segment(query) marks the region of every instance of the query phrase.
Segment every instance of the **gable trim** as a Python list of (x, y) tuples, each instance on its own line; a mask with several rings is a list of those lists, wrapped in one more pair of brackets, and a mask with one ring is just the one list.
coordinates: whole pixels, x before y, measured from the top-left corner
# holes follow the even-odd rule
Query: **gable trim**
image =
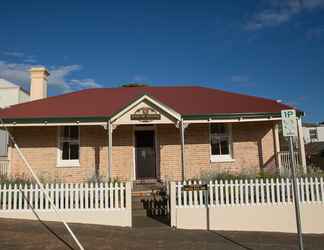
[(110, 120), (113, 124), (116, 121), (130, 110), (140, 103), (146, 100), (159, 108), (172, 117), (179, 121), (180, 119), (181, 121), (181, 115), (171, 108), (153, 98), (146, 94), (145, 94), (140, 97), (136, 99), (125, 107), (120, 110), (114, 114), (112, 116)]

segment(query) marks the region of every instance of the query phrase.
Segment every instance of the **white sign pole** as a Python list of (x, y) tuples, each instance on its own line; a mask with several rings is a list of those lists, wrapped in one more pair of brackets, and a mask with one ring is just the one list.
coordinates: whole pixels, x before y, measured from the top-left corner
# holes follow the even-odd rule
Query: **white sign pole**
[(291, 170), (293, 186), (294, 197), (295, 211), (297, 228), (299, 245), (299, 250), (303, 250), (303, 239), (302, 234), (301, 219), (300, 212), (299, 197), (299, 193), (296, 181), (296, 173), (295, 175), (296, 162), (294, 158), (293, 137), (298, 135), (297, 126), (296, 114), (295, 110), (284, 110), (281, 112), (282, 118), (283, 135), (286, 137), (289, 137), (289, 148), (291, 163)]

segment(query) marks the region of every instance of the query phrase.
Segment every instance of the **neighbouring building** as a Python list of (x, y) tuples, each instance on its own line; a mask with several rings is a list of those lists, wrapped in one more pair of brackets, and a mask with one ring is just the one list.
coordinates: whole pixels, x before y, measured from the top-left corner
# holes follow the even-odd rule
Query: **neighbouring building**
[(311, 142), (324, 142), (324, 124), (308, 123), (303, 123), (304, 137), (305, 144), (307, 144)]
[[(178, 180), (196, 177), (206, 171), (229, 171), (233, 172), (250, 171), (275, 171), (282, 168), (278, 126), (281, 121), (280, 112), (291, 107), (273, 100), (228, 92), (216, 89), (196, 86), (140, 87), (126, 87), (89, 89), (47, 98), (47, 78), (49, 74), (45, 68), (32, 69), (31, 92), (34, 101), (9, 107), (0, 112), (0, 116), (10, 130), (25, 157), (39, 175), (69, 182), (77, 182), (84, 181), (93, 176), (102, 176), (124, 180)], [(10, 144), (10, 175), (24, 175), (28, 173), (16, 149)], [(301, 120), (302, 112), (297, 111), (301, 163), (305, 168), (305, 156)]]
[(303, 123), (304, 137), (306, 152), (306, 156), (307, 162), (308, 164), (313, 166), (318, 167), (324, 170), (324, 124), (318, 123), (319, 124), (313, 123)]
[[(20, 86), (4, 79), (0, 79), (0, 109), (2, 109), (10, 106), (15, 104), (22, 103), (29, 101), (29, 93), (26, 91)], [(1, 170), (4, 168), (5, 169), (8, 164), (7, 153), (8, 155), (8, 136), (6, 132), (2, 130), (0, 130), (0, 175), (5, 171)]]

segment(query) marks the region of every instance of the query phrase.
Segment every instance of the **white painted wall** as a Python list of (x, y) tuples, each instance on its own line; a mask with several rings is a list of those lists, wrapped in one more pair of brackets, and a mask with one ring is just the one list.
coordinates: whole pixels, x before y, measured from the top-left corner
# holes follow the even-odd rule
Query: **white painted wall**
[(1, 108), (5, 108), (18, 103), (19, 101), (19, 88), (0, 88), (0, 106)]
[(313, 142), (324, 142), (324, 125), (320, 125), (322, 126), (307, 127), (303, 127), (304, 135), (305, 144), (309, 144), (307, 143), (311, 142), (310, 137), (310, 130), (315, 129), (317, 130), (318, 138), (319, 139)]
[(26, 92), (22, 90), (20, 86), (3, 79), (0, 79), (0, 108), (4, 108), (13, 105), (20, 103), (26, 102), (30, 100), (29, 96)]
[[(0, 108), (4, 108), (20, 103), (26, 102), (30, 100), (30, 98), (29, 94), (22, 90), (20, 86), (8, 81), (4, 79), (0, 79)], [(6, 132), (2, 130), (0, 130), (0, 157), (6, 157), (7, 155), (7, 150), (8, 136)]]
[[(77, 223), (90, 224), (105, 225), (127, 227), (132, 227), (132, 215), (130, 209), (116, 210), (98, 210), (94, 209), (92, 210), (79, 210), (61, 211), (60, 214), (68, 223)], [(50, 210), (46, 211), (42, 210), (38, 211), (27, 210), (13, 211), (0, 211), (0, 217), (3, 218), (19, 219), (36, 220), (40, 219), (44, 221), (60, 221), (54, 210)]]
[[(214, 230), (237, 231), (253, 231), (276, 232), (297, 233), (294, 205), (293, 204), (281, 205), (262, 205), (244, 206), (236, 207), (224, 206), (205, 208), (176, 208), (176, 227), (184, 229), (199, 229), (203, 230), (207, 229)], [(324, 208), (324, 204), (301, 204), (301, 216), (303, 233), (313, 233), (320, 234), (324, 233), (324, 215), (323, 217)]]

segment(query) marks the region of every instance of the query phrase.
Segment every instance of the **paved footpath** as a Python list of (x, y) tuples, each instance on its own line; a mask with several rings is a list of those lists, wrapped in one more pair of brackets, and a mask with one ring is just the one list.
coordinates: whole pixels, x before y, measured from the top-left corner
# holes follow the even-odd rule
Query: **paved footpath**
[[(268, 233), (242, 232), (212, 232), (193, 230), (175, 230), (166, 226), (154, 227), (150, 227), (148, 222), (147, 226), (139, 227), (131, 229), (125, 228), (75, 224), (71, 225), (76, 234), (87, 250), (96, 249), (121, 249), (160, 250), (164, 249), (171, 250), (175, 249), (178, 250), (183, 249), (187, 250), (194, 249), (202, 250), (206, 249), (235, 250), (250, 250), (265, 249), (277, 250), (281, 249), (288, 250), (297, 249), (296, 235), (292, 234)], [(31, 249), (36, 250), (40, 249), (44, 250), (49, 249), (57, 250), (66, 249), (77, 249), (71, 238), (60, 223), (42, 223), (38, 221), (12, 220), (0, 219), (0, 249)], [(324, 249), (324, 235), (305, 235), (305, 249), (311, 250)]]

